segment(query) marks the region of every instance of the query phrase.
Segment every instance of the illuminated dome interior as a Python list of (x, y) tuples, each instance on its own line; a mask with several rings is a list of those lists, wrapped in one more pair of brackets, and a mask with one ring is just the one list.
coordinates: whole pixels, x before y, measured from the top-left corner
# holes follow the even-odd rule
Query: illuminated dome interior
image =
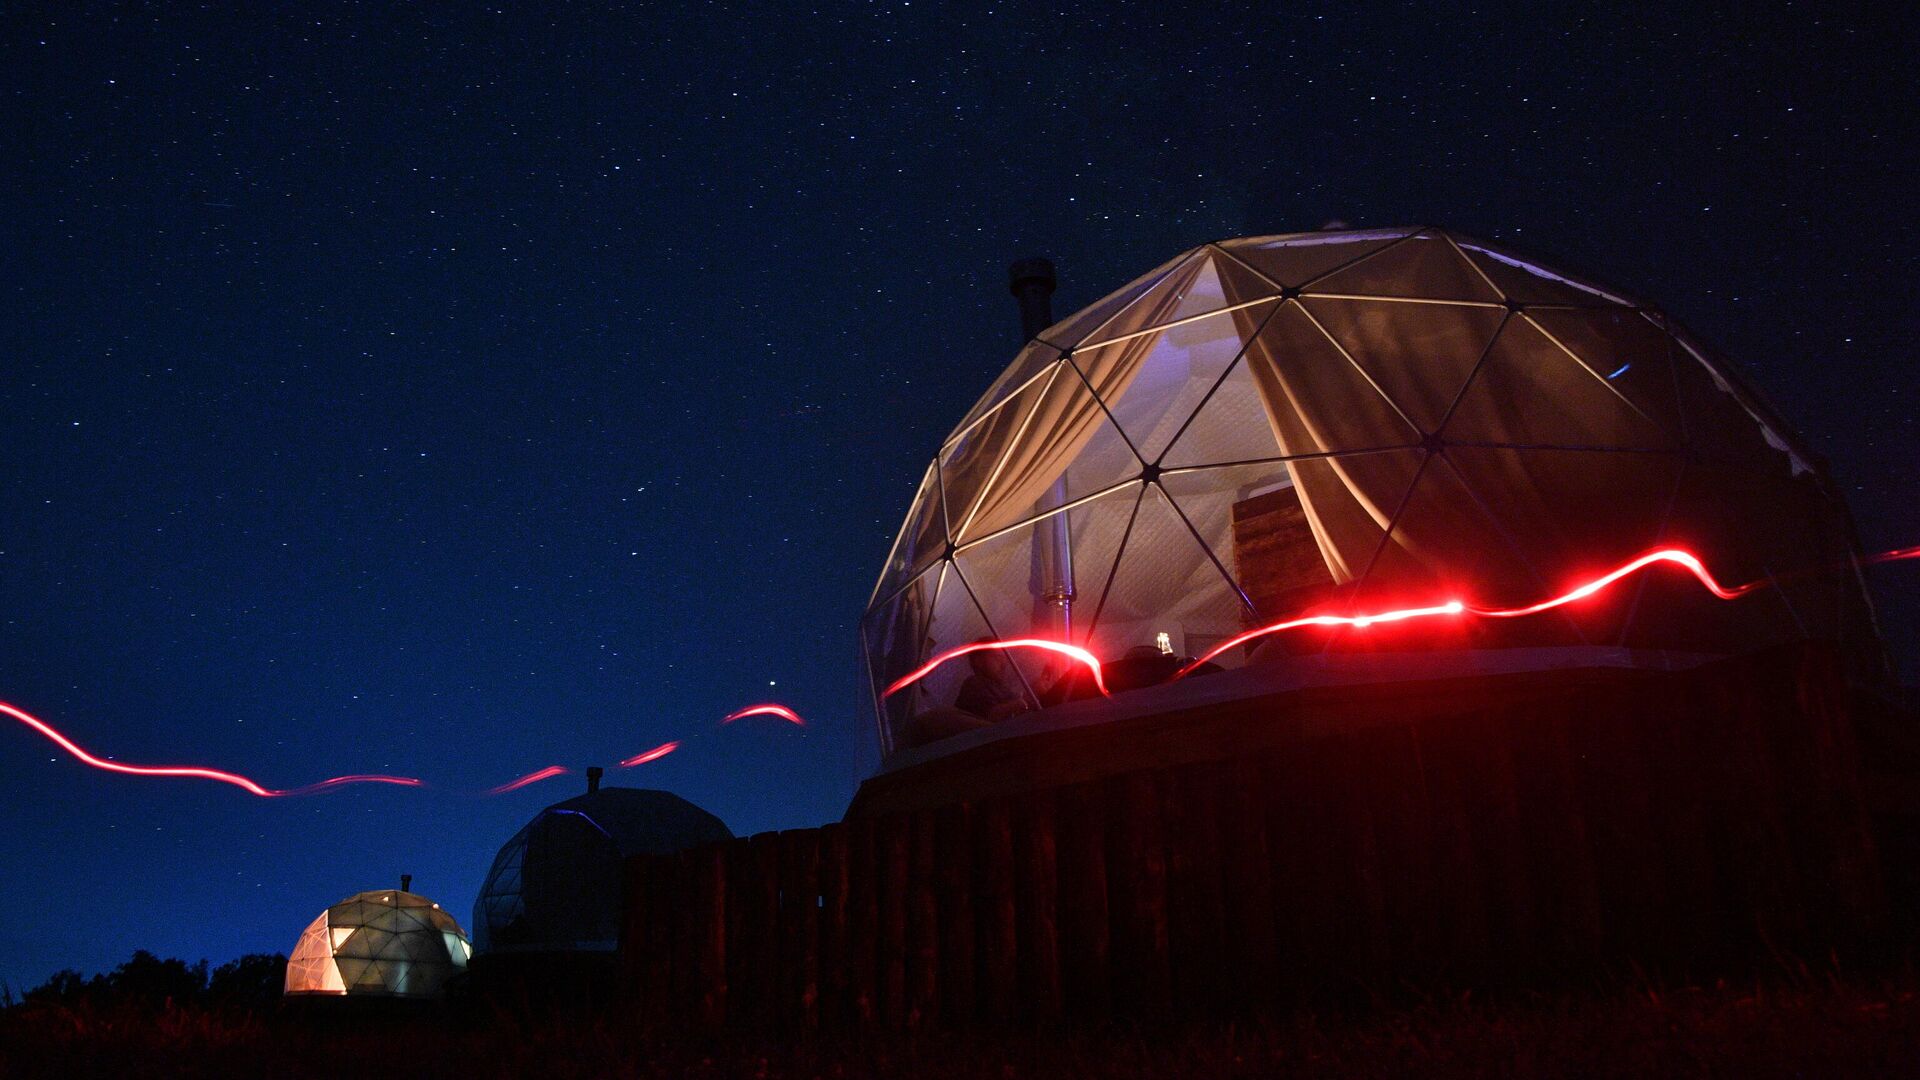
[[(970, 666), (963, 658), (890, 697), (886, 687), (930, 658), (979, 639), (1036, 636), (1083, 645), (1104, 662), (1159, 653), (1195, 658), (1244, 630), (1310, 612), (1369, 612), (1456, 597), (1484, 605), (1531, 603), (1661, 545), (1694, 551), (1720, 582), (1767, 584), (1738, 601), (1717, 600), (1684, 573), (1647, 572), (1590, 600), (1525, 619), (1300, 631), (1235, 647), (1214, 661), (1227, 668), (1325, 652), (1579, 646), (1726, 654), (1809, 637), (1874, 647), (1846, 512), (1802, 444), (1727, 366), (1654, 308), (1481, 242), (1428, 228), (1250, 237), (1194, 248), (1043, 332), (1017, 356), (944, 442), (928, 466), (861, 625), (885, 750), (907, 746), (916, 717), (953, 706)], [(1008, 653), (1029, 689), (1045, 681), (1045, 653)]]
[(424, 998), (440, 996), (447, 978), (465, 969), (472, 950), (460, 925), (434, 901), (410, 892), (391, 889), (359, 893), (328, 908), (304, 930), (288, 960), (284, 992), (289, 995), (340, 995)]

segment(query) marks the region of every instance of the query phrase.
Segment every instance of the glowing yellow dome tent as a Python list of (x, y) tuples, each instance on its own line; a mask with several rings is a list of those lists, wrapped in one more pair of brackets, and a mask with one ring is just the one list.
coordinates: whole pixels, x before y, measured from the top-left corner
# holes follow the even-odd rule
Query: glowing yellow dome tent
[(289, 996), (312, 995), (432, 998), (440, 996), (449, 977), (465, 970), (473, 952), (467, 936), (455, 919), (431, 900), (408, 891), (392, 889), (359, 893), (329, 907), (303, 931), (288, 961), (284, 993)]

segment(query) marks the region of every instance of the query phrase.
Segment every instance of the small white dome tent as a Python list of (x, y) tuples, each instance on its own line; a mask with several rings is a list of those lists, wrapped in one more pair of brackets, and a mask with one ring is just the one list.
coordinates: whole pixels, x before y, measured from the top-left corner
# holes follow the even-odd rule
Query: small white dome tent
[(359, 893), (328, 907), (303, 931), (288, 961), (284, 994), (289, 995), (360, 996), (423, 999), (441, 996), (448, 978), (465, 970), (473, 952), (466, 934), (454, 918), (432, 900), (400, 888)]

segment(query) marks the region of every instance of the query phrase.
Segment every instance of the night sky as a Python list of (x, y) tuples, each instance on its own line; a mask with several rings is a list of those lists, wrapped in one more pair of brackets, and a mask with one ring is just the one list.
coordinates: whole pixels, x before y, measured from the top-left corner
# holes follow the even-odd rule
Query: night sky
[[(129, 762), (211, 764), (284, 788), (356, 771), (418, 775), (431, 789), (355, 788), (303, 799), (261, 799), (213, 782), (124, 778), (88, 769), (11, 720), (0, 726), (0, 978), (18, 988), (62, 967), (109, 968), (138, 947), (191, 959), (283, 950), (326, 904), (407, 873), (465, 922), (493, 852), (538, 808), (579, 790), (577, 775), (491, 799), (473, 793), (547, 764), (608, 765), (668, 739), (694, 739), (667, 759), (608, 778), (681, 792), (744, 833), (834, 820), (874, 761), (854, 627), (925, 461), (1019, 343), (1004, 266), (1027, 253), (1055, 258), (1065, 314), (1183, 249), (1221, 237), (1353, 225), (1439, 224), (1502, 242), (1656, 300), (1726, 352), (1828, 459), (1871, 549), (1920, 542), (1915, 463), (1920, 240), (1913, 207), (1912, 28), (1798, 12), (1751, 22), (1665, 4), (1655, 14), (1542, 24), (1538, 5), (1433, 14), (1277, 4), (1074, 8), (767, 3), (620, 11), (324, 6), (299, 14), (90, 12), (9, 4), (0, 25), (0, 697)], [(1909, 563), (1874, 572), (1883, 625), (1912, 678), (1920, 575)], [(770, 699), (793, 705), (812, 725), (716, 721), (737, 706)]]

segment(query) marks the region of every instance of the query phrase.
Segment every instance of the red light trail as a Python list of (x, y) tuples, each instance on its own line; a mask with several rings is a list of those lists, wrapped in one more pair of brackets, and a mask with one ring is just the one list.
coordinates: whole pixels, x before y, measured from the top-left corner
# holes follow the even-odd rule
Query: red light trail
[(138, 776), (195, 778), (212, 780), (238, 787), (259, 797), (278, 797), (313, 793), (349, 784), (374, 783), (420, 786), (421, 781), (412, 778), (377, 775), (358, 775), (338, 777), (305, 787), (289, 790), (269, 789), (244, 776), (220, 770), (194, 766), (152, 766), (130, 765), (96, 757), (85, 750), (50, 725), (28, 713), (9, 704), (0, 701), (0, 711), (24, 723), (67, 751), (85, 764), (96, 769)]
[(804, 720), (793, 710), (777, 703), (768, 703), (745, 707), (721, 719), (723, 724), (731, 723), (736, 720), (757, 715), (769, 715), (778, 717), (798, 726), (806, 726)]
[[(1517, 618), (1541, 613), (1586, 599), (1647, 568), (1663, 564), (1686, 570), (1704, 589), (1721, 600), (1733, 601), (1773, 584), (1765, 580), (1729, 587), (1717, 581), (1696, 554), (1676, 547), (1651, 551), (1609, 572), (1548, 599), (1518, 607), (1481, 607), (1456, 599), (1430, 605), (1351, 615), (1321, 614), (1302, 616), (1246, 631), (1213, 648), (1174, 674), (1176, 681), (1232, 649), (1262, 637), (1310, 626), (1366, 628), (1378, 624), (1439, 617)], [(255, 796), (272, 798), (316, 794), (350, 785), (367, 784), (425, 787), (420, 779), (382, 774), (352, 774), (286, 790), (270, 789), (243, 775), (207, 767), (131, 765), (94, 756), (45, 721), (2, 701), (0, 712), (25, 724), (91, 768), (133, 776), (206, 779), (238, 787)], [(1060, 655), (1085, 667), (1102, 696), (1110, 696), (1099, 660), (1084, 647), (1040, 638), (975, 642), (941, 653), (887, 687), (882, 696), (888, 697), (924, 679), (944, 663), (984, 650), (1038, 649)], [(746, 706), (722, 718), (722, 726), (750, 716), (771, 715), (803, 728), (806, 722), (791, 708), (774, 702)], [(553, 764), (481, 793), (489, 796), (509, 793), (572, 771)], [(1862, 566), (1920, 559), (1920, 546), (1910, 546), (1861, 557), (1855, 563)], [(634, 767), (656, 761), (682, 748), (681, 741), (670, 741), (619, 762), (622, 767)]]
[[(1436, 617), (1469, 615), (1481, 618), (1510, 618), (1534, 615), (1585, 599), (1650, 566), (1667, 563), (1685, 569), (1710, 593), (1721, 600), (1735, 600), (1768, 585), (1765, 580), (1728, 588), (1716, 580), (1696, 555), (1683, 549), (1667, 548), (1647, 553), (1603, 575), (1549, 599), (1529, 605), (1504, 608), (1480, 607), (1455, 599), (1429, 605), (1354, 615), (1320, 614), (1293, 618), (1244, 632), (1211, 649), (1175, 673), (1173, 680), (1180, 679), (1234, 648), (1262, 637), (1309, 626), (1366, 628), (1373, 625)], [(960, 657), (986, 649), (1038, 648), (1065, 655), (1087, 667), (1102, 695), (1108, 695), (1098, 659), (1084, 648), (1050, 640), (1030, 639), (971, 643), (940, 654), (888, 686), (882, 696), (887, 698), (924, 678), (940, 666)], [(1893, 550), (1862, 561), (1872, 563), (1920, 558), (1920, 547)]]
[(544, 780), (567, 774), (570, 770), (558, 765), (551, 765), (527, 774), (512, 781), (487, 790), (482, 794), (489, 795), (498, 795), (508, 793)]
[(1920, 546), (1899, 548), (1866, 557), (1861, 560), (1863, 565), (1871, 565), (1920, 558)]
[(639, 754), (621, 761), (620, 766), (629, 768), (634, 767), (658, 760), (679, 749), (681, 744), (677, 741), (669, 741)]
[(1087, 667), (1102, 695), (1108, 694), (1103, 678), (1100, 662), (1091, 652), (1078, 646), (1039, 638), (1024, 638), (1004, 641), (975, 642), (943, 653), (897, 680), (884, 691), (882, 697), (888, 697), (922, 679), (947, 661), (980, 651), (1025, 648), (1045, 650), (1064, 656)]

